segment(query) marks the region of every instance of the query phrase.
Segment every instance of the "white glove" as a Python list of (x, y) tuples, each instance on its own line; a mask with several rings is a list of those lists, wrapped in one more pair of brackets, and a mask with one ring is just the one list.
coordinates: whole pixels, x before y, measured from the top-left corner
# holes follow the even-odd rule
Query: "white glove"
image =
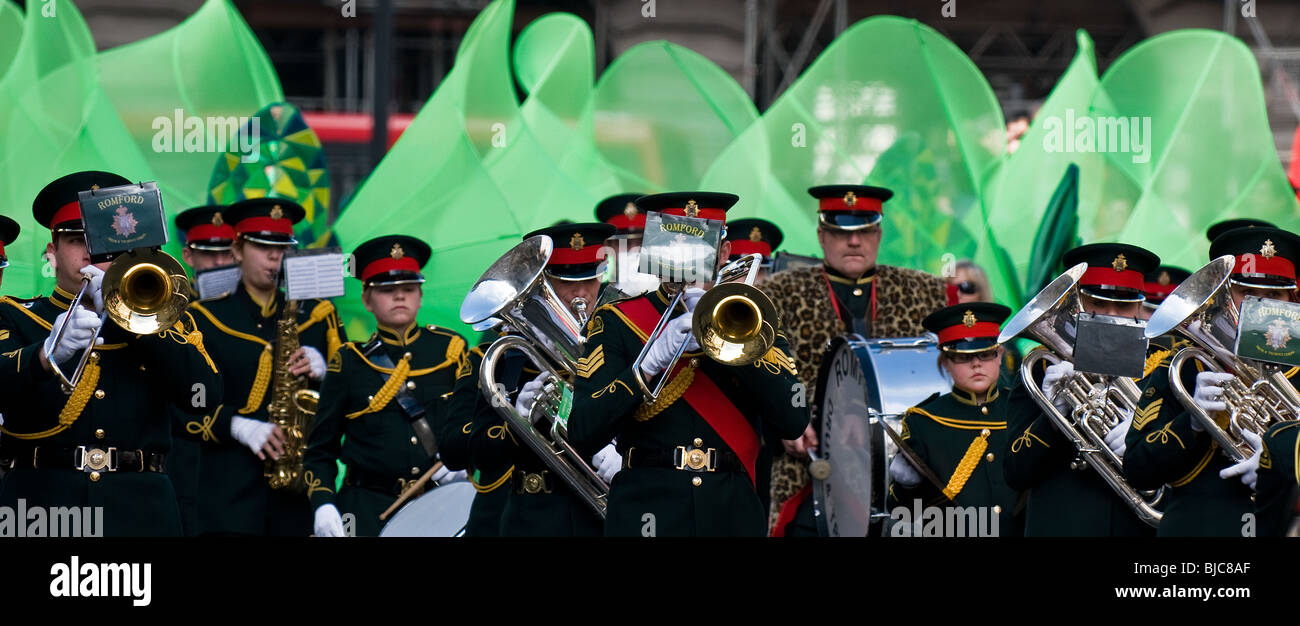
[(273, 423), (235, 416), (231, 420), (231, 436), (247, 447), (256, 455), (261, 453), (263, 448), (270, 436), (274, 427)]
[(430, 482), (434, 483), (440, 486), (451, 483), (467, 481), (467, 474), (465, 470), (450, 470), (445, 466), (441, 466), (430, 476)]
[(310, 369), (309, 378), (315, 380), (319, 380), (323, 378), (326, 372), (326, 361), (321, 353), (315, 348), (311, 346), (302, 346), (305, 355), (309, 362)]
[(1074, 365), (1066, 360), (1047, 367), (1041, 386), (1042, 391), (1057, 410), (1064, 414), (1068, 413), (1069, 407), (1068, 403), (1063, 396), (1057, 397), (1062, 388), (1062, 382), (1068, 377), (1074, 373)]
[(92, 297), (95, 311), (103, 313), (104, 307), (102, 292), (102, 282), (105, 272), (94, 265), (88, 265), (80, 269), (80, 273), (84, 275), (90, 275), (92, 279), (86, 294)]
[(1238, 475), (1243, 484), (1254, 490), (1256, 486), (1257, 475), (1263, 444), (1260, 436), (1250, 431), (1242, 431), (1243, 436), (1254, 450), (1254, 454), (1247, 459), (1222, 470), (1218, 473), (1222, 479), (1228, 479)]
[(1122, 422), (1119, 423), (1106, 434), (1103, 440), (1106, 445), (1113, 451), (1116, 456), (1122, 459), (1126, 449), (1126, 444), (1125, 439), (1133, 418), (1133, 414), (1129, 413)]
[(594, 468), (600, 477), (607, 483), (611, 482), (616, 473), (622, 469), (622, 457), (616, 450), (614, 444), (609, 444), (596, 453), (592, 460)]
[(548, 374), (544, 372), (540, 374), (534, 379), (523, 386), (519, 392), (515, 404), (515, 409), (519, 414), (528, 418), (534, 424), (540, 417), (540, 413), (533, 415), (532, 410), (537, 398), (540, 394), (544, 385), (544, 381), (548, 378)]
[[(58, 315), (46, 340), (43, 347), (47, 359), (53, 363), (63, 363), (89, 346), (91, 337), (102, 322), (97, 314), (80, 306), (75, 309), (67, 311)], [(52, 345), (65, 321), (68, 323), (68, 329), (57, 346)], [(104, 343), (104, 337), (97, 337), (96, 346)]]
[(693, 287), (684, 290), (682, 299), (686, 307), (688, 312), (693, 312), (698, 302), (706, 292), (703, 288)]
[(345, 533), (342, 519), (340, 514), (336, 507), (332, 504), (323, 504), (315, 510), (314, 531), (316, 537), (345, 537)]
[(669, 322), (664, 328), (661, 334), (649, 348), (646, 357), (641, 364), (642, 373), (648, 377), (652, 377), (657, 375), (670, 365), (669, 361), (675, 356), (682, 344), (686, 344), (683, 353), (700, 349), (691, 331), (692, 315), (681, 315)]
[[(1196, 383), (1193, 398), (1195, 403), (1201, 408), (1207, 412), (1227, 410), (1226, 403), (1222, 401), (1223, 389), (1221, 384), (1234, 378), (1232, 373), (1202, 372), (1196, 375)], [(1203, 432), (1204, 428), (1197, 419), (1191, 418), (1191, 428), (1197, 432)]]
[(922, 479), (920, 475), (902, 453), (895, 455), (889, 466), (889, 474), (893, 481), (906, 487), (912, 487), (920, 483)]

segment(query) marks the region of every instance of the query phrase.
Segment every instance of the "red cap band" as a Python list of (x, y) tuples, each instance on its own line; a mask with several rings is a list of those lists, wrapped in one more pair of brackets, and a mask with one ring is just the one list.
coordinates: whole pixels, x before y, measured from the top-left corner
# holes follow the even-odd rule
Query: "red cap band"
[(219, 225), (209, 224), (201, 224), (193, 227), (186, 232), (186, 237), (187, 243), (191, 243), (199, 241), (222, 240), (233, 240), (235, 237), (235, 230), (230, 226), (226, 224)]
[(645, 227), (646, 217), (644, 213), (639, 212), (630, 218), (623, 214), (617, 214), (608, 219), (606, 223), (613, 226), (620, 231), (635, 230), (643, 231)]
[(848, 204), (844, 197), (819, 198), (819, 211), (859, 211), (881, 213), (883, 214), (883, 201), (875, 198), (854, 198), (853, 204)]
[(54, 214), (50, 222), (51, 230), (59, 224), (70, 221), (82, 221), (82, 215), (79, 201), (74, 201), (59, 208)]
[(419, 273), (420, 268), (418, 262), (412, 257), (406, 255), (399, 259), (394, 259), (390, 257), (384, 257), (368, 264), (363, 270), (361, 278), (363, 282), (368, 280), (376, 275), (393, 271), (406, 271)]
[(1143, 288), (1143, 292), (1150, 298), (1162, 299), (1170, 294), (1178, 286), (1175, 283), (1161, 284), (1157, 282), (1145, 282)]
[(964, 324), (954, 325), (939, 332), (938, 337), (941, 344), (959, 341), (970, 338), (997, 338), (1000, 333), (1000, 324), (992, 322), (977, 322), (969, 328)]
[(1116, 271), (1108, 266), (1089, 266), (1079, 281), (1079, 286), (1093, 286), (1107, 288), (1117, 287), (1132, 289), (1136, 291), (1142, 291), (1144, 284), (1144, 275), (1134, 270), (1127, 270)]
[(0, 240), (0, 257), (4, 257), (4, 242)]
[(757, 253), (761, 255), (764, 259), (768, 259), (771, 255), (772, 250), (770, 246), (767, 242), (761, 241), (756, 242), (745, 239), (731, 241), (731, 255), (745, 255)]
[(263, 216), (251, 217), (242, 220), (235, 225), (234, 230), (239, 233), (262, 232), (273, 232), (293, 236), (293, 225), (292, 221), (286, 218), (275, 219)]
[(597, 245), (586, 245), (580, 250), (569, 247), (560, 247), (554, 248), (551, 256), (547, 264), (548, 266), (557, 265), (567, 265), (597, 263), (601, 260), (600, 255), (601, 246)]
[[(699, 208), (697, 213), (694, 217), (719, 221), (725, 223), (726, 210), (714, 208)], [(664, 214), (679, 216), (686, 216), (685, 208), (667, 208), (659, 211)]]
[(1257, 252), (1236, 256), (1236, 263), (1232, 273), (1250, 275), (1259, 274), (1284, 278), (1295, 282), (1296, 277), (1294, 264), (1289, 260), (1283, 257), (1275, 255), (1267, 258)]

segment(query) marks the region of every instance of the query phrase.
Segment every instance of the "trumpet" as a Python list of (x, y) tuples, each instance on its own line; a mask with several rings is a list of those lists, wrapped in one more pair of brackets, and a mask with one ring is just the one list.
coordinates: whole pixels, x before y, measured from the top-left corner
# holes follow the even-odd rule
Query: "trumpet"
[[(1243, 435), (1247, 431), (1263, 436), (1270, 427), (1284, 421), (1300, 419), (1300, 396), (1282, 372), (1271, 366), (1238, 357), (1233, 350), (1236, 342), (1239, 313), (1227, 284), (1236, 261), (1230, 254), (1215, 259), (1198, 270), (1178, 286), (1153, 313), (1145, 332), (1147, 337), (1158, 336), (1176, 329), (1197, 345), (1179, 351), (1170, 362), (1169, 377), (1171, 388), (1176, 397), (1226, 454), (1236, 462), (1250, 458), (1255, 452)], [(1199, 361), (1208, 371), (1233, 373), (1236, 377), (1223, 383), (1224, 393), (1223, 400), (1228, 408), (1227, 428), (1221, 427), (1210, 414), (1196, 403), (1182, 381), (1182, 367), (1190, 358)]]
[[(567, 411), (557, 406), (566, 402), (552, 400), (558, 394), (562, 399), (571, 398), (573, 380), (584, 345), (583, 326), (545, 280), (543, 271), (555, 245), (548, 235), (538, 235), (524, 240), (495, 262), (480, 278), (463, 301), (460, 313), (462, 321), (471, 325), (495, 317), (514, 328), (520, 334), (503, 336), (491, 344), (484, 353), (480, 369), (479, 388), (518, 437), (601, 518), (605, 517), (609, 487), (567, 440)], [(495, 379), (497, 361), (506, 350), (518, 350), (549, 376), (543, 394), (532, 409), (548, 418), (549, 427), (544, 434), (528, 415), (520, 415)]]
[(1085, 465), (1096, 471), (1113, 491), (1123, 499), (1143, 522), (1154, 527), (1159, 524), (1163, 513), (1157, 508), (1164, 490), (1138, 491), (1124, 477), (1122, 460), (1104, 443), (1105, 436), (1134, 412), (1140, 397), (1140, 392), (1133, 380), (1122, 376), (1114, 377), (1075, 372), (1063, 381), (1059, 395), (1064, 397), (1070, 409), (1068, 416), (1059, 411), (1033, 380), (1033, 368), (1043, 359), (1052, 364), (1070, 360), (1073, 353), (1076, 315), (1082, 310), (1077, 283), (1087, 269), (1087, 263), (1080, 263), (1052, 281), (1008, 322), (998, 338), (1000, 344), (1018, 337), (1033, 338), (1048, 349), (1031, 351), (1022, 361), (1020, 371), (1026, 391), (1057, 428), (1076, 446), (1079, 456), (1074, 467)]
[[(105, 271), (102, 283), (104, 311), (100, 315), (100, 326), (91, 337), (89, 346), (82, 354), (71, 376), (66, 376), (57, 364), (51, 361), (50, 366), (67, 390), (74, 389), (80, 380), (104, 322), (109, 319), (127, 331), (139, 335), (161, 332), (175, 323), (189, 304), (188, 280), (182, 267), (173, 257), (157, 249), (141, 248), (126, 251), (116, 257)], [(83, 275), (81, 287), (68, 308), (73, 310), (82, 304), (92, 281), (91, 275)], [(67, 326), (65, 323), (53, 341), (56, 347), (62, 340)]]
[[(718, 271), (714, 285), (698, 301), (692, 315), (692, 333), (703, 352), (714, 360), (727, 365), (746, 365), (763, 356), (775, 342), (774, 321), (778, 319), (775, 305), (762, 291), (752, 286), (763, 257), (758, 254), (749, 254), (727, 264)], [(672, 369), (685, 350), (686, 341), (677, 350), (652, 390), (643, 379), (640, 366), (654, 341), (661, 336), (685, 290), (685, 284), (675, 284), (676, 293), (633, 363), (634, 376), (647, 403), (656, 402)]]

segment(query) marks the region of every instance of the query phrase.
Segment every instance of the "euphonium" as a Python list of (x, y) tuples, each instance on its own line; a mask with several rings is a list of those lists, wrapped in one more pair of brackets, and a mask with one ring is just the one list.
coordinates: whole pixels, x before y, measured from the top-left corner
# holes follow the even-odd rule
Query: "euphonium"
[(300, 346), (297, 324), (298, 300), (285, 301), (281, 317), (277, 323), (277, 342), (273, 361), (272, 396), (267, 408), (269, 422), (276, 424), (284, 434), (284, 453), (277, 459), (267, 459), (264, 472), (272, 489), (294, 491), (300, 491), (305, 488), (303, 477), (303, 457), (315, 415), (318, 393), (307, 388), (306, 376), (292, 374), (289, 370), (289, 363)]
[[(481, 276), (462, 303), (460, 319), (469, 325), (496, 317), (520, 334), (503, 336), (492, 343), (484, 353), (480, 368), (480, 390), (510, 426), (510, 430), (588, 505), (600, 517), (604, 519), (609, 486), (567, 441), (567, 414), (557, 410), (553, 396), (571, 396), (573, 379), (584, 344), (582, 326), (544, 278), (543, 271), (553, 251), (553, 241), (545, 234), (525, 239), (499, 259)], [(549, 379), (532, 411), (546, 416), (549, 423), (538, 421), (535, 425), (530, 415), (520, 415), (495, 379), (497, 360), (508, 350), (516, 350), (527, 356), (540, 370), (549, 374)]]
[[(1227, 284), (1236, 261), (1230, 254), (1215, 259), (1195, 272), (1172, 292), (1153, 313), (1146, 330), (1147, 337), (1159, 336), (1176, 328), (1198, 346), (1181, 349), (1170, 362), (1169, 377), (1171, 388), (1180, 402), (1234, 461), (1239, 462), (1249, 458), (1255, 451), (1241, 434), (1246, 430), (1262, 436), (1274, 424), (1300, 418), (1300, 397), (1282, 372), (1271, 366), (1238, 357), (1233, 351), (1236, 341), (1239, 313)], [(1182, 367), (1190, 358), (1200, 361), (1208, 371), (1233, 373), (1235, 378), (1222, 384), (1224, 391), (1223, 400), (1228, 408), (1227, 430), (1197, 404), (1182, 382)]]
[(1131, 486), (1124, 477), (1122, 461), (1104, 442), (1105, 435), (1134, 412), (1141, 394), (1133, 380), (1122, 376), (1114, 377), (1076, 372), (1062, 381), (1060, 394), (1065, 398), (1070, 409), (1069, 415), (1061, 414), (1032, 377), (1033, 368), (1042, 360), (1055, 364), (1072, 358), (1076, 316), (1082, 310), (1077, 283), (1087, 268), (1087, 263), (1080, 263), (1056, 278), (1008, 321), (998, 339), (1000, 344), (1022, 336), (1042, 343), (1048, 350), (1032, 350), (1022, 361), (1021, 374), (1026, 391), (1053, 423), (1077, 448), (1080, 461), (1095, 470), (1144, 522), (1152, 526), (1158, 526), (1162, 513), (1156, 508), (1162, 491), (1140, 492)]

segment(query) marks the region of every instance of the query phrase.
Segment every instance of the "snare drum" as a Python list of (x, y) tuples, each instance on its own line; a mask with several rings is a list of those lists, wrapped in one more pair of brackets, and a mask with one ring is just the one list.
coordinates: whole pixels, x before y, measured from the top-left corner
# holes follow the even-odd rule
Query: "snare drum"
[(442, 485), (411, 501), (398, 510), (380, 532), (379, 537), (453, 537), (462, 536), (469, 518), (470, 510), (476, 491), (472, 483), (461, 481)]

